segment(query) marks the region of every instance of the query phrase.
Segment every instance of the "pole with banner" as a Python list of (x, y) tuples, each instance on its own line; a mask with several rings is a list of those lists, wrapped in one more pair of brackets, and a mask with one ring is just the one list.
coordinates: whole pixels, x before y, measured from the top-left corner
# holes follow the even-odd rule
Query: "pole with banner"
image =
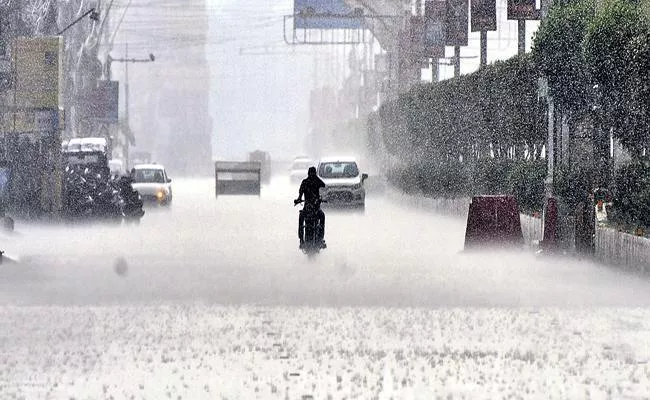
[(460, 47), (468, 45), (468, 4), (467, 0), (447, 0), (445, 14), (445, 45), (454, 47), (454, 77), (460, 76)]
[(487, 31), (497, 31), (496, 14), (496, 0), (471, 0), (471, 32), (480, 32), (480, 66), (483, 67), (487, 64)]
[(424, 50), (426, 55), (432, 58), (432, 82), (437, 82), (439, 79), (439, 66), (438, 59), (445, 57), (445, 25), (446, 3), (444, 0), (430, 0), (425, 3), (425, 27)]
[(536, 0), (508, 0), (507, 7), (507, 20), (518, 20), (518, 54), (524, 54), (526, 47), (526, 37), (525, 33), (526, 25), (525, 20), (539, 20), (541, 17), (541, 10), (536, 8)]

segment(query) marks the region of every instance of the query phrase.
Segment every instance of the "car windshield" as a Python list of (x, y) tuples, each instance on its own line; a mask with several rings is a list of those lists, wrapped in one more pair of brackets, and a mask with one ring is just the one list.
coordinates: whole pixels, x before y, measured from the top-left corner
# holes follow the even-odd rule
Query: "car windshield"
[(328, 162), (326, 163), (321, 163), (319, 167), (319, 176), (323, 178), (329, 179), (336, 178), (353, 178), (359, 176), (359, 171), (356, 162)]
[(137, 169), (135, 173), (134, 180), (135, 183), (165, 183), (165, 180), (163, 170), (159, 169)]

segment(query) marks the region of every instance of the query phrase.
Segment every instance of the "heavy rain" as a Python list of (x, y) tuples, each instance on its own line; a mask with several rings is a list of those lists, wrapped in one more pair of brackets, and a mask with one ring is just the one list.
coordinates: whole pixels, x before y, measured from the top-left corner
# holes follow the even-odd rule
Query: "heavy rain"
[(0, 275), (0, 399), (221, 399), (650, 398), (650, 243), (648, 137), (650, 130), (650, 4), (625, 0), (550, 2), (502, 0), (374, 0), (183, 0), (0, 0), (0, 96), (3, 105), (0, 144), (1, 256)]

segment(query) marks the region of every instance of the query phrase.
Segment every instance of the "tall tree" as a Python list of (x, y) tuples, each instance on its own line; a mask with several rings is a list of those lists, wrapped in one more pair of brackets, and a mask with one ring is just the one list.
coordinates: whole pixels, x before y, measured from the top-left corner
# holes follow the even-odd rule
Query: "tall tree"
[(582, 0), (565, 5), (559, 4), (550, 10), (549, 16), (542, 22), (535, 36), (532, 51), (534, 62), (538, 67), (540, 71), (548, 80), (550, 94), (553, 96), (556, 106), (561, 111), (567, 112), (573, 116), (583, 116), (588, 108), (590, 99), (589, 92), (591, 78), (588, 70), (584, 69), (585, 59), (583, 48), (583, 42), (594, 14), (594, 0)]
[(586, 68), (591, 75), (594, 83), (598, 85), (598, 107), (600, 111), (604, 130), (614, 129), (614, 133), (624, 146), (638, 154), (639, 144), (644, 142), (643, 116), (650, 103), (645, 83), (648, 77), (647, 58), (648, 30), (637, 5), (626, 0), (608, 0), (598, 11), (588, 30), (584, 43)]

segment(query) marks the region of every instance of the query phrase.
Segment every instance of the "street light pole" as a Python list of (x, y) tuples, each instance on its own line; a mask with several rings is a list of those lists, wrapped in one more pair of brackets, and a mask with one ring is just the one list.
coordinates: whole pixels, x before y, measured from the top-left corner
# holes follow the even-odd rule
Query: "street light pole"
[[(105, 75), (107, 80), (110, 80), (112, 75), (111, 70), (111, 66), (112, 62), (135, 63), (141, 63), (154, 62), (156, 57), (152, 54), (149, 54), (149, 58), (135, 59), (137, 58), (111, 58), (110, 54), (106, 57), (105, 68)], [(128, 43), (126, 46), (127, 53), (128, 51)], [(128, 52), (126, 56), (128, 57)]]
[[(130, 138), (131, 134), (130, 129), (129, 100), (130, 96), (129, 95), (129, 64), (127, 61), (125, 64), (125, 128)], [(129, 159), (130, 148), (129, 138), (126, 139), (124, 146), (124, 153), (123, 155), (126, 169), (130, 166)], [(125, 55), (128, 60), (128, 41), (125, 45)], [(150, 56), (152, 62), (154, 57)]]
[(89, 15), (90, 15), (90, 19), (94, 21), (98, 21), (99, 19), (99, 13), (94, 9), (96, 8), (91, 8), (91, 9), (82, 15), (59, 32), (58, 31), (57, 36), (59, 36), (66, 32), (66, 31), (84, 18)]
[[(104, 75), (105, 79), (110, 81), (112, 78), (112, 71), (111, 67), (113, 62), (120, 62), (125, 63), (125, 81), (124, 85), (125, 105), (124, 125), (122, 129), (127, 129), (126, 135), (130, 137), (129, 108), (129, 72), (128, 63), (143, 63), (154, 62), (156, 58), (153, 54), (149, 54), (149, 58), (129, 58), (128, 49), (128, 43), (125, 43), (125, 58), (114, 58), (109, 55), (106, 56), (106, 60), (104, 66)], [(129, 138), (127, 137), (124, 146), (123, 157), (128, 168), (129, 148)]]

